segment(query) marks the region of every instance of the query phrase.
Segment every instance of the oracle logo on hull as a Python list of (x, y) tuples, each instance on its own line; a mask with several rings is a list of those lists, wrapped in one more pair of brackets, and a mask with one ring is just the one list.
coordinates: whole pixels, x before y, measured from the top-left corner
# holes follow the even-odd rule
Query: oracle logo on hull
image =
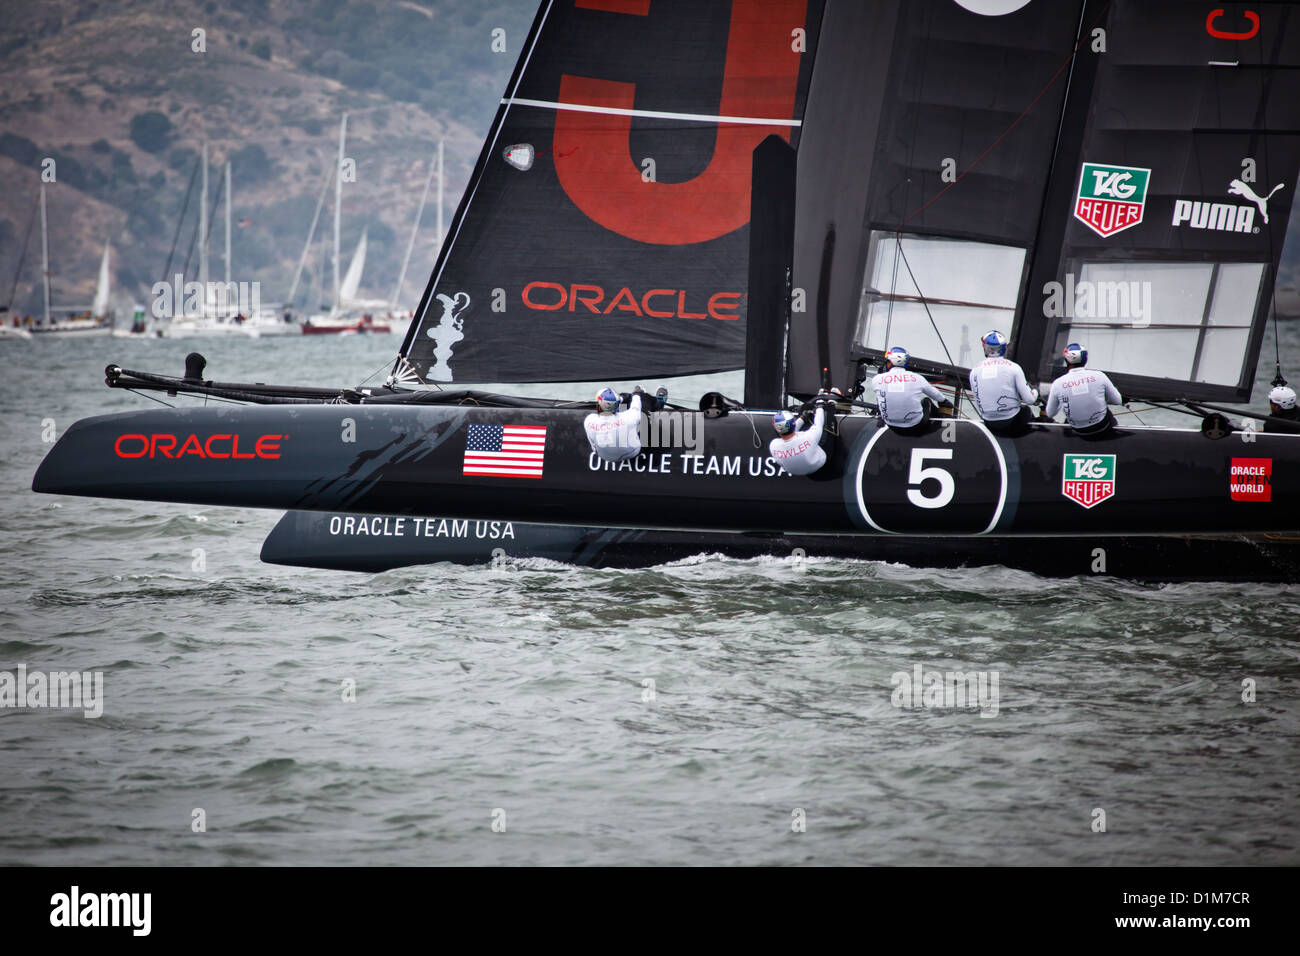
[(649, 289), (638, 298), (626, 285), (607, 298), (605, 287), (594, 284), (571, 283), (567, 285), (544, 281), (533, 281), (523, 288), (520, 299), (527, 308), (538, 311), (567, 311), (606, 315), (614, 313), (641, 317), (734, 320), (738, 319), (743, 294), (739, 292), (714, 292), (703, 304), (693, 295), (688, 306), (688, 290), (670, 289)]
[(264, 434), (252, 442), (252, 451), (240, 451), (240, 436), (236, 434), (213, 434), (202, 440), (193, 432), (183, 438), (174, 434), (157, 433), (148, 435), (135, 433), (120, 435), (114, 443), (114, 452), (120, 458), (181, 458), (187, 456), (217, 459), (276, 459), (281, 457), (280, 442), (288, 436), (279, 434)]

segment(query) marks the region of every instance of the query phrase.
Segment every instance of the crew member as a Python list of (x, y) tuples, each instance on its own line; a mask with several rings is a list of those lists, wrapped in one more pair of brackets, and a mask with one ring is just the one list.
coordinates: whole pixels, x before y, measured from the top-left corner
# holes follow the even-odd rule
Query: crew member
[(800, 428), (804, 423), (801, 417), (788, 411), (779, 411), (774, 415), (773, 425), (778, 437), (771, 440), (769, 447), (770, 456), (790, 475), (809, 475), (820, 469), (827, 462), (827, 454), (820, 444), (823, 438), (825, 419), (825, 406), (834, 404), (834, 399), (826, 393), (819, 393), (812, 425), (806, 428)]
[(919, 374), (907, 370), (909, 356), (905, 349), (896, 346), (886, 353), (886, 369), (872, 378), (872, 386), (876, 394), (879, 413), (885, 423), (899, 433), (916, 434), (926, 430), (935, 405), (951, 414), (953, 407), (931, 383)]
[(999, 433), (1021, 432), (1033, 417), (1029, 408), (1038, 402), (1038, 392), (1028, 385), (1022, 368), (1016, 363), (1006, 358), (1007, 340), (999, 331), (986, 332), (981, 341), (986, 358), (971, 369), (969, 378), (975, 406), (989, 430)]
[(619, 412), (620, 396), (612, 388), (606, 387), (597, 394), (596, 401), (598, 412), (589, 414), (584, 421), (585, 430), (593, 451), (604, 460), (618, 461), (635, 457), (642, 449), (639, 431), (641, 419), (641, 403), (642, 389), (638, 386), (628, 400), (628, 410)]
[(1277, 433), (1294, 433), (1300, 431), (1300, 408), (1297, 408), (1297, 396), (1295, 391), (1286, 384), (1274, 386), (1269, 394), (1270, 416), (1263, 424), (1263, 431)]
[(1064, 410), (1066, 421), (1077, 434), (1083, 436), (1098, 436), (1108, 434), (1115, 427), (1115, 419), (1107, 404), (1123, 404), (1122, 397), (1103, 371), (1085, 369), (1088, 351), (1076, 343), (1070, 343), (1064, 350), (1065, 363), (1070, 367), (1066, 374), (1054, 381), (1051, 387), (1046, 407), (1046, 414), (1050, 419), (1060, 410)]

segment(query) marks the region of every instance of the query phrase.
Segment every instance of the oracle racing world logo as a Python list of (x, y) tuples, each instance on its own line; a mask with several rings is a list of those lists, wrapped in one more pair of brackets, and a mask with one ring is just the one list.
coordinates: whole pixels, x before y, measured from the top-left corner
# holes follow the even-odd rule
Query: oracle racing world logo
[(1114, 496), (1116, 489), (1116, 455), (1074, 454), (1064, 454), (1061, 491), (1064, 496), (1089, 509)]
[(1151, 169), (1093, 163), (1083, 163), (1073, 216), (1104, 238), (1137, 225), (1142, 222)]
[(277, 459), (281, 456), (280, 443), (288, 438), (288, 434), (264, 434), (253, 440), (245, 439), (241, 452), (241, 436), (237, 434), (212, 434), (203, 439), (192, 433), (184, 437), (168, 433), (155, 433), (151, 434), (130, 433), (119, 435), (112, 448), (118, 458), (160, 458), (177, 459), (189, 456), (207, 459)]

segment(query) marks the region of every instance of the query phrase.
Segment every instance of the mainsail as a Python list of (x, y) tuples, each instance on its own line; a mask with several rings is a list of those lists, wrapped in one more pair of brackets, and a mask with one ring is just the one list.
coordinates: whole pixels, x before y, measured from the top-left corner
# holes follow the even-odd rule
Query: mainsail
[(897, 343), (938, 364), (970, 365), (981, 334), (989, 327), (1009, 328), (1023, 290), (1064, 101), (1071, 53), (1078, 39), (1082, 2), (1039, 1), (1003, 15), (980, 15), (950, 0), (878, 0), (870, 4), (832, 3), (827, 6), (799, 155), (793, 286), (804, 294), (802, 313), (796, 300), (789, 342), (789, 390), (798, 395), (817, 391), (823, 366), (839, 386), (853, 382), (855, 355), (878, 353)]
[(735, 0), (731, 4), (675, 0), (548, 0), (542, 4), (394, 369), (402, 381), (549, 382), (675, 375), (739, 368), (744, 362), (750, 176), (753, 148), (771, 133), (796, 141), (820, 18), (821, 0)]
[(99, 268), (96, 291), (91, 312), (92, 316), (97, 318), (105, 316), (108, 312), (110, 292), (109, 244), (106, 240)]
[(350, 303), (356, 300), (359, 287), (365, 265), (367, 248), (367, 229), (363, 231), (347, 271), (340, 284), (338, 308), (343, 309)]

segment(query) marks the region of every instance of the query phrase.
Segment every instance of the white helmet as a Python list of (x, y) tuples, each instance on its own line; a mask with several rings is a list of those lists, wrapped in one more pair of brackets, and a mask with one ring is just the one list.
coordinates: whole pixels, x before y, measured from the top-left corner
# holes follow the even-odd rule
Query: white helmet
[(1278, 406), (1283, 409), (1292, 409), (1296, 407), (1297, 399), (1296, 392), (1288, 386), (1282, 385), (1273, 388), (1270, 392), (1268, 398), (1270, 403)]

